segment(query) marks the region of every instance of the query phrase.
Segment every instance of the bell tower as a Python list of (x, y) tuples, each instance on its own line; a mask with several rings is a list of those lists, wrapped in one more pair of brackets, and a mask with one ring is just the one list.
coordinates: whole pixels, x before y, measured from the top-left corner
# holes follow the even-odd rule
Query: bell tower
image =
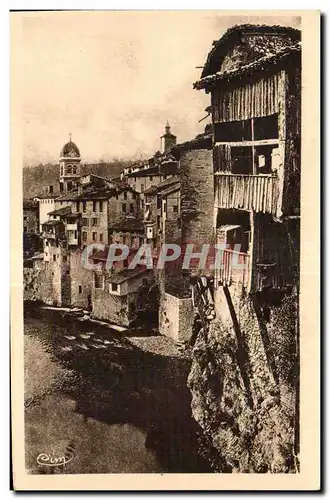
[(59, 160), (60, 172), (60, 192), (66, 192), (70, 191), (78, 186), (81, 173), (81, 164), (80, 166), (81, 158), (79, 149), (77, 146), (71, 139), (71, 133), (69, 133), (70, 138), (69, 142), (64, 145), (61, 151)]
[(168, 122), (167, 121), (165, 128), (165, 133), (161, 138), (161, 153), (162, 153), (166, 154), (170, 152), (172, 148), (176, 143), (176, 136), (170, 132), (170, 126)]

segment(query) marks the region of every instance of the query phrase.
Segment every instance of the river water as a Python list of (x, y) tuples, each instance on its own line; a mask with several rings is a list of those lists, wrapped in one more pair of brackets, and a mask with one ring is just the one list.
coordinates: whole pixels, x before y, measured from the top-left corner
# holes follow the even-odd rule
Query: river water
[[(139, 348), (131, 342), (129, 336), (94, 324), (64, 319), (58, 311), (46, 311), (39, 308), (25, 308), (25, 452), (27, 469), (31, 474), (123, 473), (210, 472), (197, 453), (197, 440), (198, 426), (191, 416), (190, 405), (190, 394), (185, 385), (190, 366), (188, 359), (153, 354)], [(54, 467), (49, 465), (50, 461), (64, 455), (66, 464)], [(40, 459), (41, 454), (46, 455), (46, 462)]]

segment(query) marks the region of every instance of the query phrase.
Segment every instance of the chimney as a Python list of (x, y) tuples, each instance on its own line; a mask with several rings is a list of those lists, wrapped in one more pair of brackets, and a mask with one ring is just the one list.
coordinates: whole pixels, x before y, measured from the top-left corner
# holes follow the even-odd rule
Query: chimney
[(165, 128), (165, 133), (161, 138), (161, 152), (164, 154), (168, 154), (176, 143), (176, 136), (171, 133), (170, 130), (170, 126), (168, 122), (167, 121)]

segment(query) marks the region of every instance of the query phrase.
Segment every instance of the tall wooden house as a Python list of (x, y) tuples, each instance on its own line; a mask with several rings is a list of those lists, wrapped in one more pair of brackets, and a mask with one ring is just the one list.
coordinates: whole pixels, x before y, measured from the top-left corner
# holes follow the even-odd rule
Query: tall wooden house
[(300, 198), (301, 81), (301, 32), (289, 27), (241, 25), (229, 29), (212, 47), (202, 71), (201, 79), (194, 84), (195, 89), (202, 89), (211, 94), (211, 108), (213, 128), (214, 200), (214, 222), (216, 243), (225, 245), (223, 265), (215, 274), (215, 287), (239, 282), (249, 293), (267, 288), (284, 289), (293, 285), (298, 262)]

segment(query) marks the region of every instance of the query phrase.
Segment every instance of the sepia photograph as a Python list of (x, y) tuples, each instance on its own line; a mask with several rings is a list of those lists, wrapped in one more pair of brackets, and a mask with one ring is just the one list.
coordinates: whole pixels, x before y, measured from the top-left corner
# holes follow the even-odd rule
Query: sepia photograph
[[(312, 390), (315, 407), (306, 386), (302, 392), (302, 374), (308, 372), (311, 385), (317, 386), (317, 319), (305, 328), (307, 305), (317, 308), (317, 271), (306, 267), (305, 248), (311, 248), (303, 223), (318, 225), (318, 214), (309, 207), (319, 194), (315, 183), (309, 183), (309, 200), (301, 193), (311, 174), (320, 175), (315, 153), (306, 164), (305, 143), (314, 148), (318, 138), (316, 122), (309, 121), (316, 141), (307, 141), (304, 126), (304, 97), (319, 69), (304, 81), (305, 43), (309, 34), (312, 48), (318, 45), (319, 12), (252, 11), (11, 11), (12, 86), (12, 126), (16, 145), (12, 176), (17, 176), (15, 197), (21, 269), (15, 268), (21, 283), (18, 291), (13, 370), (22, 393), (15, 399), (13, 435), (14, 479), (20, 465), (27, 483), (46, 489), (80, 489), (81, 477), (119, 478), (125, 491), (125, 476), (164, 478), (172, 473), (186, 478), (186, 489), (203, 489), (197, 480), (188, 487), (189, 477), (215, 478), (211, 488), (220, 490), (236, 474), (237, 489), (243, 489), (240, 477), (257, 477), (248, 489), (269, 489), (269, 477), (291, 490), (308, 473), (306, 458), (315, 459), (309, 480), (317, 490), (318, 452), (318, 393)], [(303, 419), (302, 404), (313, 407), (314, 428)], [(171, 489), (185, 489), (174, 478)], [(310, 273), (310, 284), (301, 281)], [(143, 484), (135, 489), (153, 489)], [(114, 488), (110, 478), (106, 489)], [(302, 430), (308, 428), (311, 440)]]

